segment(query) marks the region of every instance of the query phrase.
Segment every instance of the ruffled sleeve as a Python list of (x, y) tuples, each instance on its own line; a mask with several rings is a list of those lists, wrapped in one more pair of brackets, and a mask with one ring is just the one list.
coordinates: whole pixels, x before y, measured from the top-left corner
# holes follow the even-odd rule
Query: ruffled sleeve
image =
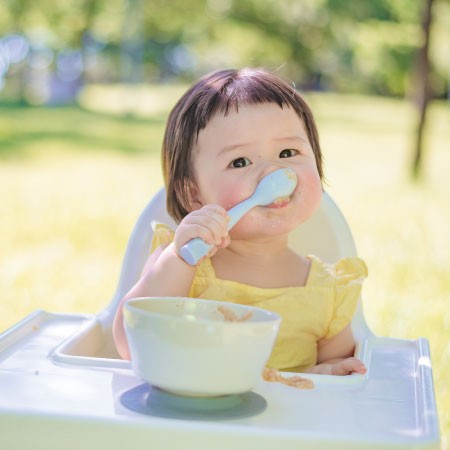
[(151, 244), (151, 250), (150, 248), (151, 253), (157, 248), (164, 244), (170, 244), (174, 239), (174, 232), (168, 225), (161, 223), (156, 222), (152, 222), (153, 236)]
[(367, 276), (367, 268), (363, 260), (355, 257), (353, 258), (345, 258), (338, 261), (335, 265), (335, 297), (332, 318), (325, 338), (330, 338), (336, 335), (341, 331), (350, 323), (355, 312), (358, 300), (360, 296), (363, 281)]

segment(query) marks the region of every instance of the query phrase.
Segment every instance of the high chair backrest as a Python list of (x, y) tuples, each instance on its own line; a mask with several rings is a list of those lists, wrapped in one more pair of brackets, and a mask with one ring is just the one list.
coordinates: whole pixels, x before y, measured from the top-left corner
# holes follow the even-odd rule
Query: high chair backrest
[[(328, 262), (336, 262), (340, 257), (356, 256), (356, 250), (353, 238), (348, 225), (343, 215), (335, 203), (328, 194), (324, 192), (321, 204), (317, 212), (305, 223), (300, 226), (290, 235), (289, 244), (294, 250), (303, 255), (313, 254)], [(128, 243), (122, 267), (119, 283), (113, 299), (103, 314), (107, 321), (111, 320), (120, 300), (137, 281), (148, 257), (153, 234), (152, 221), (164, 223), (175, 229), (176, 224), (167, 212), (165, 190), (161, 188), (152, 199), (143, 211), (137, 221)], [(360, 299), (352, 324), (352, 329), (356, 339), (359, 340), (372, 334), (366, 323), (364, 316)]]

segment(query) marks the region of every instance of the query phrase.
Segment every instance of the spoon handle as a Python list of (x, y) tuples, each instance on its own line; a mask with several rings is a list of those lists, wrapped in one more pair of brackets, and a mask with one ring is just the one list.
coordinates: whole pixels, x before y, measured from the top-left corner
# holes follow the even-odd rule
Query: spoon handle
[(191, 265), (196, 265), (199, 260), (203, 257), (209, 253), (213, 246), (204, 242), (201, 238), (194, 238), (189, 241), (183, 246), (181, 247), (180, 252), (181, 257), (185, 260), (185, 262)]
[(254, 195), (241, 202), (236, 205), (228, 210), (227, 213), (230, 219), (228, 223), (228, 231), (251, 209), (259, 203), (257, 202)]
[[(214, 245), (207, 244), (200, 238), (194, 238), (187, 242), (180, 250), (180, 254), (187, 263), (191, 265), (196, 265), (200, 259), (209, 253), (213, 246)], [(252, 208), (257, 204), (252, 197), (250, 197), (228, 210), (227, 213), (230, 218), (228, 225), (228, 231)]]

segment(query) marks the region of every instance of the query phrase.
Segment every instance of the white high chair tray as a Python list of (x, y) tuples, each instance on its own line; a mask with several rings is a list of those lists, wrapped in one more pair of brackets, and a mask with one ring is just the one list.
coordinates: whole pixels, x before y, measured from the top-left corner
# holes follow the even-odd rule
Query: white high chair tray
[(66, 357), (56, 350), (69, 336), (94, 330), (98, 316), (59, 314), (36, 311), (0, 336), (0, 448), (7, 450), (30, 449), (34, 450), (127, 449), (139, 450), (153, 448), (177, 450), (228, 449), (248, 449), (271, 450), (275, 448), (292, 449), (439, 449), (439, 433), (427, 339), (410, 340), (370, 337), (361, 342), (357, 354), (366, 364), (369, 370), (365, 376), (338, 377), (311, 375), (315, 385), (314, 390), (300, 390), (276, 383), (260, 382), (253, 391), (266, 399), (267, 405), (264, 411), (252, 417), (221, 420), (187, 420), (155, 417), (131, 411), (120, 402), (121, 394), (143, 383), (134, 374), (128, 362), (102, 356), (104, 349), (96, 347), (95, 339), (88, 339), (85, 348), (81, 343), (76, 350), (79, 355), (87, 354), (91, 357)]

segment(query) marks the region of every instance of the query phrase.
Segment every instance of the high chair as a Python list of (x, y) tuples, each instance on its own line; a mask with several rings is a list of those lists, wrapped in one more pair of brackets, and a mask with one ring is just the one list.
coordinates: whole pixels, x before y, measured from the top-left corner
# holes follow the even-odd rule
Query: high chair
[[(408, 340), (374, 336), (367, 324), (360, 299), (352, 324), (352, 330), (357, 342), (356, 355), (366, 363), (367, 375), (336, 376), (310, 375), (316, 386), (312, 391), (295, 390), (286, 386), (261, 381), (254, 391), (268, 402), (265, 411), (250, 418), (196, 421), (140, 414), (127, 408), (121, 400), (124, 394), (142, 383), (133, 373), (129, 362), (120, 359), (113, 344), (111, 328), (118, 303), (138, 279), (149, 252), (152, 235), (152, 221), (163, 222), (175, 228), (175, 224), (166, 211), (163, 188), (153, 198), (139, 217), (128, 243), (116, 292), (104, 310), (92, 315), (64, 314), (36, 311), (0, 335), (0, 448), (7, 450), (32, 449), (123, 449), (125, 445), (134, 449), (163, 448), (190, 450), (213, 449), (248, 449), (271, 450), (279, 446), (288, 449), (308, 448), (313, 449), (439, 449), (440, 440), (428, 341), (423, 338)], [(314, 254), (329, 262), (334, 262), (341, 257), (357, 255), (350, 230), (341, 212), (328, 194), (324, 193), (320, 208), (312, 218), (292, 234), (289, 243), (300, 254)]]

